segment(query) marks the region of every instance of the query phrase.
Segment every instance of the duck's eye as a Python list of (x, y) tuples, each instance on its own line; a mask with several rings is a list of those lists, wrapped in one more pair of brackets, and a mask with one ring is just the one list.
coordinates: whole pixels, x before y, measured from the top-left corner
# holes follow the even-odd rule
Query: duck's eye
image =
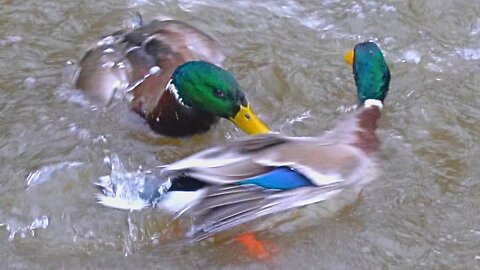
[(216, 97), (223, 98), (225, 97), (225, 92), (223, 90), (219, 89), (215, 89), (214, 92), (214, 94)]

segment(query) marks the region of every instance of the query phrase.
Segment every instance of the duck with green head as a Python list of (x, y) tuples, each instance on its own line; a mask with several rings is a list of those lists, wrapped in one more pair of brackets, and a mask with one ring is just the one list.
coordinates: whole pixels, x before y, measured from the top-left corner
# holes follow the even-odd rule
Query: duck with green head
[(116, 92), (123, 91), (130, 101), (131, 109), (144, 117), (151, 128), (157, 133), (169, 136), (188, 136), (206, 131), (221, 118), (229, 119), (242, 130), (249, 134), (265, 133), (269, 131), (265, 124), (255, 115), (237, 81), (230, 73), (220, 67), (225, 57), (219, 45), (210, 36), (183, 22), (171, 20), (165, 21), (154, 21), (144, 26), (140, 19), (140, 25), (132, 30), (120, 30), (102, 39), (86, 53), (80, 63), (80, 67), (75, 84), (76, 88), (83, 90), (87, 95), (106, 104), (111, 102)]
[[(379, 48), (375, 43), (368, 42), (357, 44), (349, 60), (352, 65), (357, 88), (358, 108), (344, 120), (339, 122), (334, 129), (318, 137), (289, 137), (276, 134), (267, 134), (247, 137), (223, 146), (210, 148), (168, 165), (159, 173), (158, 178), (165, 181), (162, 185), (157, 186), (150, 191), (144, 190), (139, 195), (145, 202), (141, 206), (154, 205), (174, 213), (188, 214), (194, 218), (194, 223), (187, 236), (196, 240), (202, 239), (219, 232), (263, 216), (327, 200), (347, 190), (359, 191), (364, 184), (376, 178), (378, 171), (378, 141), (375, 134), (376, 126), (389, 87), (390, 77), (389, 69)], [(100, 203), (111, 207), (124, 208), (127, 204), (122, 203), (116, 198), (99, 195)], [(107, 182), (99, 184), (106, 186)]]

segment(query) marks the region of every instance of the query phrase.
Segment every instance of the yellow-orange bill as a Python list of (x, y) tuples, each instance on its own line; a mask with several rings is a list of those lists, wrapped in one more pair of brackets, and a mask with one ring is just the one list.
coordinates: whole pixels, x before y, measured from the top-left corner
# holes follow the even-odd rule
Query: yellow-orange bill
[(354, 57), (354, 52), (353, 50), (349, 50), (346, 54), (345, 52), (344, 58), (345, 62), (350, 65), (353, 65)]
[(245, 132), (250, 135), (261, 134), (270, 132), (270, 130), (256, 115), (251, 109), (250, 105), (245, 106), (247, 107), (241, 106), (239, 111), (234, 117), (230, 119), (233, 123)]

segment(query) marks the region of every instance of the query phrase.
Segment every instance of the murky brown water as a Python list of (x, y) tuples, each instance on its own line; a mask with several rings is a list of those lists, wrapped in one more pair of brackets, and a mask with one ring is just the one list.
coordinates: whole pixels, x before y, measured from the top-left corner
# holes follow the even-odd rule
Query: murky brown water
[[(480, 5), (474, 0), (355, 1), (311, 0), (231, 1), (200, 0), (196, 1), (113, 1), (13, 1), (1, 0), (0, 5), (0, 171), (0, 268), (5, 269), (85, 269), (109, 268), (116, 269), (203, 269), (208, 268), (245, 269), (469, 269), (480, 268), (480, 93)], [(153, 166), (174, 160), (213, 144), (225, 142), (244, 135), (224, 120), (211, 132), (188, 141), (179, 140), (167, 145), (149, 133), (120, 105), (105, 109), (94, 108), (69, 88), (67, 61), (77, 59), (97, 36), (108, 33), (131, 18), (134, 11), (140, 11), (148, 18), (167, 16), (190, 22), (219, 40), (229, 54), (227, 66), (238, 78), (260, 116), (274, 129), (290, 135), (313, 135), (327, 129), (356, 98), (351, 71), (342, 61), (342, 54), (357, 42), (372, 39), (381, 44), (391, 68), (392, 84), (379, 134), (383, 142), (384, 173), (380, 179), (369, 184), (355, 203), (332, 217), (317, 220), (318, 224), (281, 234), (265, 232), (258, 236), (277, 250), (274, 258), (266, 262), (251, 257), (234, 241), (185, 245), (177, 241), (163, 241), (169, 235), (164, 226), (167, 221), (155, 209), (131, 213), (105, 208), (95, 203), (93, 181), (110, 171), (104, 159), (115, 153), (129, 170)]]

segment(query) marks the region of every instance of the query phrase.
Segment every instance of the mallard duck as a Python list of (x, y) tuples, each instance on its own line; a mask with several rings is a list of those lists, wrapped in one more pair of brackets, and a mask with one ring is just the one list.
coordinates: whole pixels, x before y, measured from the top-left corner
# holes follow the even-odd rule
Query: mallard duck
[[(364, 42), (356, 45), (353, 51), (347, 55), (346, 60), (352, 65), (357, 90), (358, 106), (346, 119), (338, 123), (334, 129), (318, 137), (289, 137), (272, 133), (243, 138), (227, 145), (210, 148), (165, 166), (157, 177), (167, 180), (160, 187), (146, 196), (150, 203), (173, 213), (188, 214), (194, 218), (194, 223), (188, 237), (198, 240), (227, 229), (263, 216), (293, 208), (324, 201), (347, 189), (359, 189), (366, 183), (374, 179), (378, 173), (378, 164), (377, 155), (379, 143), (375, 134), (376, 126), (389, 88), (390, 76), (389, 69), (379, 48), (374, 42)], [(118, 208), (117, 199), (101, 195), (99, 203)]]
[(117, 91), (125, 91), (130, 102), (130, 108), (144, 118), (154, 132), (169, 136), (187, 136), (207, 131), (220, 118), (227, 118), (248, 134), (256, 134), (268, 132), (268, 128), (255, 114), (235, 78), (221, 66), (225, 57), (218, 43), (209, 36), (192, 26), (180, 21), (171, 20), (161, 21), (155, 20), (145, 25), (139, 20), (140, 25), (132, 30), (120, 30), (102, 39), (83, 56), (75, 83), (76, 88), (83, 90), (87, 95), (105, 104), (109, 104)]

